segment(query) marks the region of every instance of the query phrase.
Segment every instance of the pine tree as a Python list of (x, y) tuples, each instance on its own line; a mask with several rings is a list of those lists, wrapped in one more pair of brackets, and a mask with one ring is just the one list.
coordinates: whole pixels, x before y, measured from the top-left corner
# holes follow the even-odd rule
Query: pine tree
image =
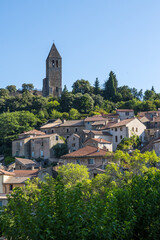
[(100, 91), (100, 86), (98, 78), (96, 78), (94, 85), (94, 93), (95, 95), (100, 94), (101, 90)]

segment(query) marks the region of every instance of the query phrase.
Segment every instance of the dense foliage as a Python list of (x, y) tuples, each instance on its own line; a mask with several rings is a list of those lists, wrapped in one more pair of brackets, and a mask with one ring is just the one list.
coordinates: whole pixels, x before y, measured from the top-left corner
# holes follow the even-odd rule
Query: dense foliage
[[(98, 77), (95, 81), (94, 86), (91, 86), (89, 82), (83, 79), (75, 81), (73, 85), (70, 93), (65, 85), (60, 98), (51, 97), (45, 98), (38, 94), (38, 90), (34, 90), (33, 84), (22, 84), (22, 89), (17, 90), (15, 85), (9, 85), (4, 89), (0, 88), (0, 154), (5, 153), (5, 149), (10, 149), (12, 140), (15, 139), (20, 132), (26, 131), (34, 127), (38, 129), (44, 123), (48, 120), (57, 118), (66, 119), (78, 119), (93, 115), (110, 113), (115, 111), (116, 108), (121, 108), (134, 109), (136, 115), (138, 111), (157, 110), (160, 106), (160, 94), (155, 92), (154, 87), (150, 90), (146, 90), (143, 96), (142, 90), (139, 91), (135, 88), (130, 88), (127, 86), (118, 86), (118, 81), (114, 72), (110, 71), (108, 79), (105, 82), (103, 87), (100, 86)], [(22, 120), (20, 116), (23, 116), (26, 115)]]
[[(8, 205), (2, 213), (0, 221), (3, 232), (8, 240), (31, 239), (29, 240), (41, 239), (48, 240), (53, 239), (57, 240), (61, 239), (66, 240), (70, 239), (81, 240), (91, 240), (95, 239), (104, 240), (117, 240), (119, 239), (132, 240), (138, 239), (145, 240), (159, 239), (160, 229), (160, 207), (160, 171), (150, 165), (150, 168), (144, 168), (147, 162), (159, 161), (160, 159), (155, 156), (154, 152), (144, 155), (136, 152), (134, 156), (130, 156), (122, 152), (118, 152), (116, 158), (122, 161), (123, 157), (131, 166), (130, 171), (122, 171), (117, 164), (108, 165), (105, 174), (97, 175), (94, 179), (90, 180), (86, 169), (84, 166), (70, 164), (60, 168), (57, 180), (47, 176), (45, 183), (35, 178), (33, 181), (28, 181), (25, 188), (16, 188), (9, 199)], [(128, 177), (132, 171), (132, 178)], [(138, 168), (140, 171), (134, 171)]]

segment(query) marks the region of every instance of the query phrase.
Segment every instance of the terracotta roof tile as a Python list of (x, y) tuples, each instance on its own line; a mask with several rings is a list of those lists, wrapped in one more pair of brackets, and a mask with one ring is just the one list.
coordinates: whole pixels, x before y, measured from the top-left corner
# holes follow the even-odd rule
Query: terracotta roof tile
[(14, 176), (16, 174), (14, 172), (10, 172), (0, 169), (0, 175), (7, 175)]
[(106, 140), (102, 138), (91, 138), (85, 141), (86, 142), (90, 140), (95, 141), (101, 143), (106, 143), (111, 144), (111, 142)]
[(61, 158), (68, 158), (83, 157), (92, 157), (101, 156), (105, 156), (107, 152), (105, 150), (99, 149), (95, 147), (89, 146), (85, 146), (87, 147), (84, 147), (80, 149), (78, 149), (78, 150), (62, 156)]
[(36, 176), (37, 175), (39, 170), (37, 169), (33, 169), (35, 170), (14, 170), (14, 173), (16, 177), (21, 177)]
[(38, 163), (33, 161), (34, 160), (28, 159), (15, 157), (15, 159), (19, 161), (20, 163), (29, 167), (30, 166), (35, 166), (36, 167), (37, 166), (38, 168), (39, 164)]

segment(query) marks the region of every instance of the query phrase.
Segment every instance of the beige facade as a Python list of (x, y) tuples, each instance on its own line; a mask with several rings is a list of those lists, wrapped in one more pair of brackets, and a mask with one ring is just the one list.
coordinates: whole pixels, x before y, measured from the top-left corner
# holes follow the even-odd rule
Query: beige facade
[(64, 143), (64, 142), (60, 137), (58, 134), (47, 134), (49, 135), (40, 136), (32, 138), (31, 139), (31, 157), (32, 159), (36, 159), (40, 158), (46, 160), (46, 159), (53, 160), (53, 162), (55, 158), (54, 153), (53, 146), (57, 144), (58, 143)]
[(109, 131), (113, 136), (113, 150), (114, 152), (117, 148), (117, 145), (121, 142), (124, 137), (129, 138), (134, 135), (135, 135), (139, 136), (142, 142), (145, 142), (145, 132), (146, 126), (142, 123), (136, 118), (132, 118), (134, 119), (127, 119), (120, 122), (111, 126)]

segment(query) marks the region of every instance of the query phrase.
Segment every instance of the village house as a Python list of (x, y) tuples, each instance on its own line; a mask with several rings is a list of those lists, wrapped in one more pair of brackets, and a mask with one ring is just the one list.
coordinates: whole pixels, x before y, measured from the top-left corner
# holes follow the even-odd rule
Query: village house
[(67, 163), (71, 163), (83, 165), (87, 166), (90, 170), (90, 168), (94, 168), (98, 166), (101, 166), (107, 163), (108, 159), (107, 155), (107, 151), (101, 149), (96, 147), (90, 146), (86, 146), (78, 150), (71, 153), (69, 153), (65, 155), (61, 156), (60, 163), (67, 164)]
[(54, 155), (54, 153), (53, 146), (57, 144), (58, 143), (65, 143), (57, 133), (51, 134), (46, 134), (43, 132), (35, 130), (33, 130), (31, 131), (20, 134), (18, 139), (12, 142), (12, 156), (17, 157), (19, 157), (29, 159), (37, 159), (39, 158), (45, 160), (53, 161), (57, 161), (57, 160)]
[(113, 146), (113, 151), (115, 151), (116, 150), (118, 145), (122, 140), (122, 139), (126, 137), (126, 138), (130, 138), (131, 136), (135, 135), (139, 136), (142, 142), (145, 142), (145, 132), (146, 126), (140, 121), (136, 118), (132, 118), (130, 119), (126, 119), (112, 125), (108, 128), (109, 132), (113, 135), (113, 142), (112, 140)]
[(116, 113), (118, 114), (121, 121), (127, 119), (134, 118), (134, 110), (132, 109), (116, 109)]
[(84, 144), (84, 146), (92, 146), (97, 148), (102, 149), (106, 151), (112, 152), (113, 150), (112, 142), (110, 142), (102, 138), (91, 138), (87, 140), (86, 140)]
[(61, 139), (61, 137), (56, 133), (52, 134), (46, 134), (41, 136), (37, 136), (30, 139), (31, 159), (42, 159), (52, 161), (50, 162), (57, 161), (56, 157), (55, 157), (53, 148), (57, 143), (61, 144), (65, 142)]
[(72, 135), (68, 137), (67, 142), (67, 144), (69, 152), (72, 152), (78, 150), (80, 147), (80, 136), (77, 134), (72, 134)]
[(112, 142), (112, 134), (108, 132), (110, 131), (106, 130), (100, 131), (93, 130), (89, 131), (91, 130), (83, 130), (83, 143), (89, 139), (94, 138), (101, 138), (106, 140), (110, 142)]
[(57, 120), (50, 121), (46, 124), (42, 125), (40, 128), (41, 131), (47, 134), (51, 134), (56, 133), (56, 130), (59, 125), (63, 123), (62, 122), (60, 119), (55, 119)]
[(40, 165), (39, 163), (30, 159), (21, 158), (15, 157), (15, 168), (13, 169), (18, 170), (28, 170), (39, 169)]
[(84, 122), (85, 124), (85, 129), (88, 130), (94, 130), (99, 129), (107, 124), (107, 118), (105, 118), (100, 115), (96, 115), (94, 116), (85, 118)]
[(29, 158), (30, 158), (30, 139), (33, 137), (45, 135), (45, 133), (37, 130), (35, 129), (32, 130), (27, 132), (21, 133), (18, 137), (18, 139), (14, 140), (12, 143), (12, 156), (22, 157)]

